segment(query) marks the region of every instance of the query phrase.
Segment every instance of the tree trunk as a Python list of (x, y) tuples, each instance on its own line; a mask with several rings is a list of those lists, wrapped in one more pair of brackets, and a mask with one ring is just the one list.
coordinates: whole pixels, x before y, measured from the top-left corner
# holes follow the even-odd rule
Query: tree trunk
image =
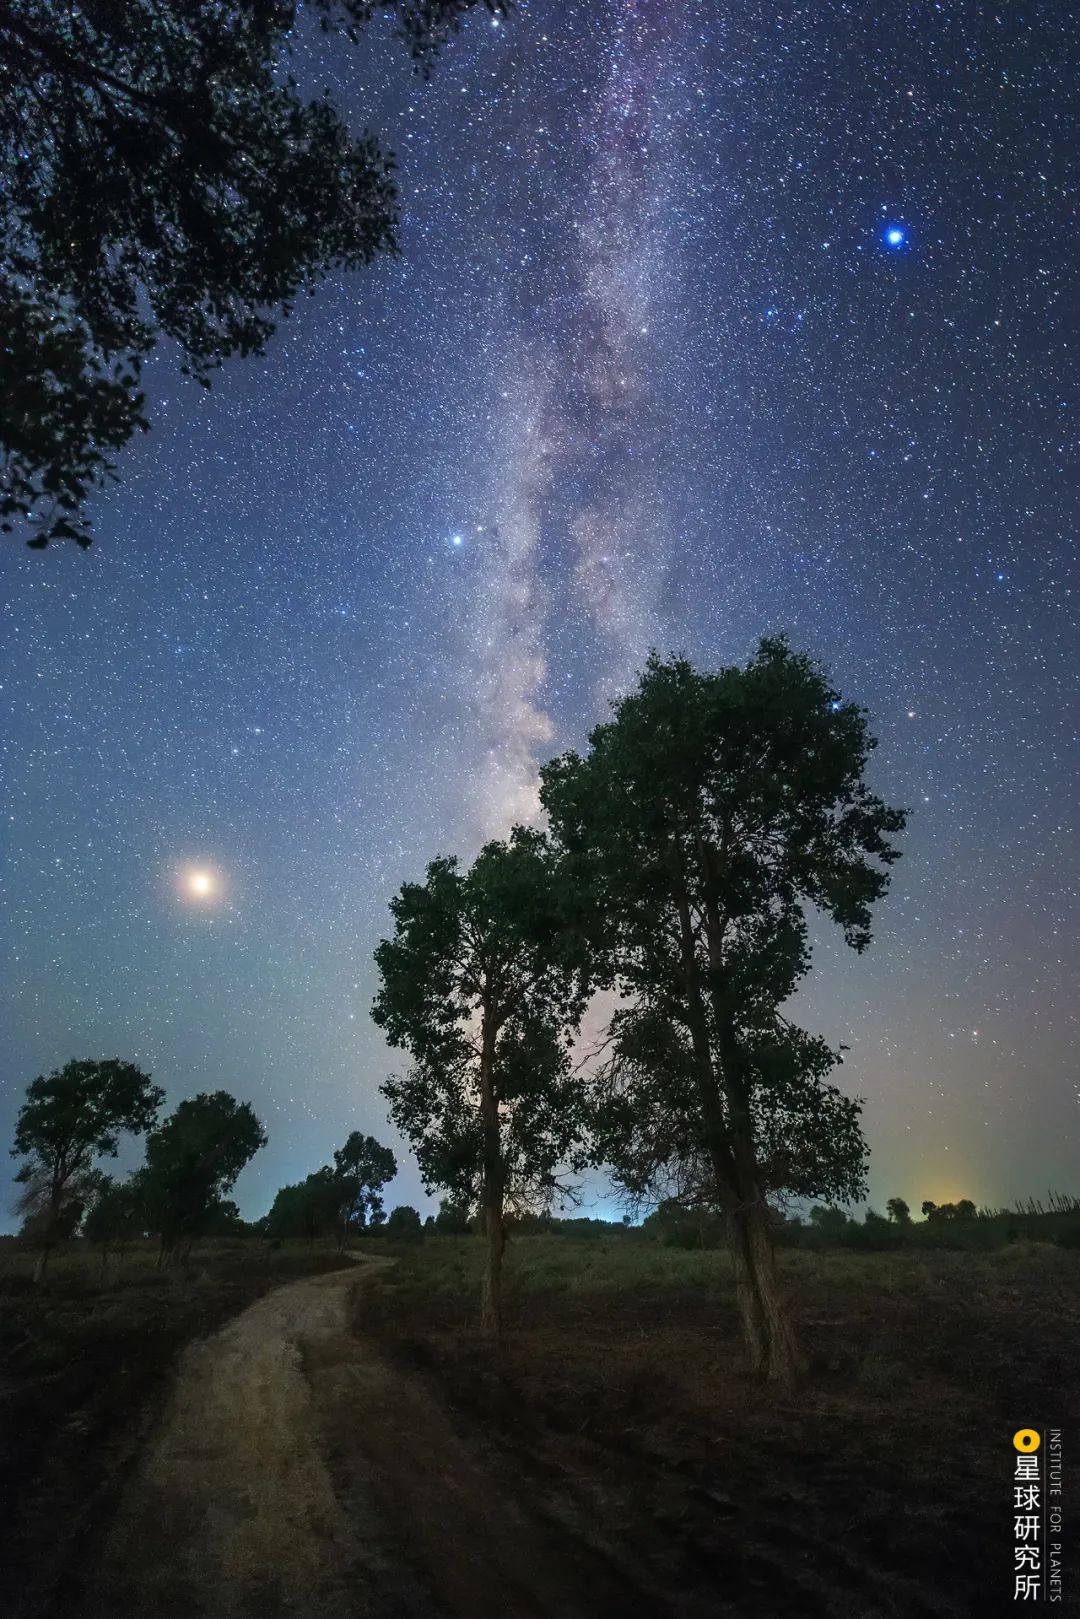
[(483, 1134), (483, 1205), (487, 1248), (481, 1307), (481, 1325), (498, 1346), (501, 1342), (503, 1330), (502, 1299), (502, 1266), (505, 1238), (503, 1211), (503, 1172), (498, 1107), (494, 1086), (494, 1032), (490, 1013), (485, 1006), (482, 1020), (480, 1071), (481, 1111)]
[(767, 1207), (762, 1199), (756, 1197), (735, 1206), (730, 1215), (737, 1269), (737, 1295), (752, 1368), (764, 1380), (786, 1390), (793, 1387), (804, 1364), (778, 1281), (772, 1237), (768, 1224)]
[(502, 1292), (502, 1263), (505, 1244), (505, 1232), (500, 1198), (497, 1203), (488, 1203), (484, 1212), (487, 1247), (481, 1310), (481, 1325), (497, 1344), (501, 1344), (503, 1331)]
[(51, 1244), (46, 1243), (39, 1251), (35, 1264), (33, 1279), (35, 1285), (40, 1284), (44, 1279), (51, 1250)]

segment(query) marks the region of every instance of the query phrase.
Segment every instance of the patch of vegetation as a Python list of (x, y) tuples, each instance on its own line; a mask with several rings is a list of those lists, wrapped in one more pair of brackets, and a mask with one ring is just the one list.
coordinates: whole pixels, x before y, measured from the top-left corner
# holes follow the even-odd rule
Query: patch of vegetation
[(1054, 1244), (1022, 1242), (986, 1254), (938, 1249), (873, 1252), (780, 1249), (778, 1274), (812, 1367), (798, 1395), (782, 1400), (755, 1381), (741, 1353), (735, 1275), (725, 1250), (671, 1247), (613, 1227), (611, 1239), (566, 1241), (552, 1235), (518, 1236), (506, 1250), (506, 1348), (494, 1355), (480, 1329), (477, 1295), (484, 1245), (469, 1238), (438, 1237), (401, 1256), (380, 1287), (356, 1294), (355, 1329), (437, 1387), (467, 1429), (479, 1425), (510, 1457), (557, 1516), (602, 1500), (605, 1523), (645, 1558), (691, 1612), (718, 1580), (741, 1616), (956, 1615), (991, 1611), (1009, 1575), (1000, 1531), (1010, 1436), (1027, 1412), (1048, 1423), (1060, 1419), (1073, 1380), (1069, 1346), (1080, 1329), (1080, 1258)]
[(87, 1242), (72, 1241), (54, 1255), (45, 1286), (34, 1284), (35, 1251), (15, 1239), (0, 1239), (0, 1492), (6, 1505), (4, 1558), (0, 1562), (0, 1610), (10, 1619), (42, 1619), (63, 1607), (66, 1571), (77, 1567), (84, 1546), (109, 1515), (125, 1471), (161, 1402), (179, 1351), (191, 1340), (212, 1332), (275, 1285), (351, 1263), (336, 1253), (293, 1245), (272, 1250), (261, 1241), (204, 1241), (182, 1265), (159, 1269), (157, 1243), (140, 1241), (105, 1266)]

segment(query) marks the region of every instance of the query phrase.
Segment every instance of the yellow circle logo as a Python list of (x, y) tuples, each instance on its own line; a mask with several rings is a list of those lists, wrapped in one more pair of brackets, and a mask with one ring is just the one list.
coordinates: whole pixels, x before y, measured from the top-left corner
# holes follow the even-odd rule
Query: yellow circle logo
[(1013, 1437), (1014, 1448), (1019, 1452), (1032, 1453), (1039, 1449), (1041, 1437), (1037, 1431), (1029, 1428), (1017, 1430)]

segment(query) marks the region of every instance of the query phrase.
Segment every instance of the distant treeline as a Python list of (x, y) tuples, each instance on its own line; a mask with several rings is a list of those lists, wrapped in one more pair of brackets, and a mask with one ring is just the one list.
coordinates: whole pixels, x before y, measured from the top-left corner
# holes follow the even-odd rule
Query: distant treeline
[[(836, 1207), (816, 1205), (806, 1217), (772, 1211), (773, 1238), (779, 1246), (809, 1249), (843, 1248), (859, 1251), (888, 1251), (906, 1248), (994, 1249), (1025, 1239), (1080, 1248), (1080, 1199), (1050, 1192), (1045, 1199), (1022, 1199), (1015, 1208), (978, 1208), (970, 1199), (942, 1205), (926, 1202), (922, 1206), (923, 1219), (915, 1221), (903, 1199), (889, 1199), (887, 1216), (869, 1208), (861, 1220)], [(643, 1221), (642, 1231), (670, 1247), (711, 1248), (723, 1246), (728, 1238), (723, 1216), (706, 1210), (693, 1210), (671, 1203), (663, 1204)]]

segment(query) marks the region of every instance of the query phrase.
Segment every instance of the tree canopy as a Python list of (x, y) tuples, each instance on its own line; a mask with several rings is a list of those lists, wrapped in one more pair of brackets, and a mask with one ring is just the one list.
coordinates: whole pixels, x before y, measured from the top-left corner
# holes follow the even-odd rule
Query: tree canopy
[(31, 1223), (27, 1230), (42, 1242), (42, 1273), (49, 1248), (75, 1227), (94, 1186), (94, 1162), (100, 1157), (116, 1157), (121, 1134), (140, 1134), (151, 1127), (165, 1095), (137, 1065), (117, 1059), (69, 1061), (62, 1069), (34, 1079), (27, 1089), (27, 1099), (18, 1113), (12, 1154), (23, 1161), (15, 1176), (25, 1189), (19, 1208)]
[(277, 1238), (301, 1237), (310, 1241), (333, 1234), (341, 1245), (349, 1233), (361, 1231), (383, 1213), (381, 1190), (397, 1173), (397, 1163), (392, 1150), (383, 1146), (373, 1138), (354, 1131), (334, 1154), (334, 1167), (324, 1166), (298, 1183), (279, 1189), (267, 1218), (267, 1234)]
[(145, 1215), (136, 1181), (117, 1182), (107, 1176), (102, 1176), (83, 1221), (82, 1232), (87, 1240), (101, 1246), (103, 1262), (110, 1246), (114, 1244), (122, 1247), (145, 1229)]
[(388, 1239), (402, 1242), (413, 1243), (420, 1242), (423, 1238), (423, 1229), (421, 1219), (417, 1210), (407, 1205), (398, 1205), (390, 1212), (385, 1227), (385, 1234)]
[(630, 1190), (713, 1202), (731, 1217), (744, 1269), (740, 1295), (751, 1358), (768, 1376), (787, 1381), (793, 1375), (798, 1353), (775, 1283), (766, 1199), (771, 1192), (854, 1200), (863, 1190), (865, 1152), (855, 1103), (825, 1081), (838, 1056), (824, 1041), (795, 1026), (781, 1009), (810, 967), (807, 909), (833, 920), (858, 952), (869, 944), (872, 905), (884, 894), (905, 817), (871, 792), (863, 777), (874, 744), (863, 709), (842, 699), (819, 668), (778, 639), (765, 639), (748, 666), (702, 674), (681, 658), (650, 657), (636, 691), (614, 704), (614, 719), (594, 729), (587, 754), (568, 753), (543, 768), (541, 796), (557, 843), (583, 872), (606, 929), (607, 947), (624, 1001), (612, 1018), (610, 1058), (602, 1071), (601, 1149)]
[(344, 1146), (334, 1152), (334, 1177), (338, 1192), (337, 1222), (342, 1237), (349, 1229), (360, 1230), (367, 1226), (375, 1210), (382, 1212), (382, 1190), (397, 1174), (397, 1161), (392, 1150), (381, 1145), (374, 1137), (355, 1131), (349, 1135)]
[[(114, 455), (147, 421), (140, 381), (143, 362), (160, 337), (169, 338), (181, 352), (183, 369), (204, 384), (227, 357), (261, 354), (278, 321), (333, 271), (355, 269), (396, 248), (399, 210), (393, 160), (372, 134), (353, 135), (326, 94), (306, 101), (288, 67), (291, 36), (301, 17), (295, 0), (79, 0), (59, 8), (46, 0), (0, 0), (0, 178), (0, 528), (10, 532), (18, 518), (30, 522), (33, 547), (62, 537), (89, 544), (86, 498), (114, 471)], [(504, 0), (312, 0), (307, 15), (354, 41), (380, 13), (389, 16), (422, 71), (474, 4), (504, 14)]]
[(145, 1166), (135, 1177), (146, 1214), (148, 1229), (159, 1235), (165, 1254), (205, 1233), (219, 1216), (222, 1202), (255, 1152), (266, 1144), (267, 1137), (250, 1104), (239, 1102), (225, 1091), (199, 1094), (180, 1103), (172, 1115), (148, 1135)]
[(489, 842), (466, 871), (451, 857), (431, 862), (424, 883), (406, 883), (390, 905), (396, 930), (375, 952), (381, 984), (372, 1013), (391, 1045), (409, 1051), (413, 1066), (383, 1084), (393, 1122), (413, 1146), (427, 1190), (441, 1188), (457, 1201), (482, 1205), (488, 1242), (484, 1313), (489, 1330), (499, 1333), (501, 1257), (505, 1240), (504, 1214), (507, 1196), (549, 1197), (560, 1165), (581, 1141), (585, 1123), (581, 1088), (570, 1076), (569, 1044), (587, 1000), (587, 955), (578, 921), (578, 899), (548, 841), (538, 832), (516, 827), (508, 843)]
[(270, 1237), (280, 1239), (301, 1238), (311, 1242), (331, 1234), (336, 1229), (340, 1200), (340, 1189), (330, 1168), (325, 1166), (300, 1182), (284, 1186), (278, 1190), (266, 1219), (266, 1232)]

